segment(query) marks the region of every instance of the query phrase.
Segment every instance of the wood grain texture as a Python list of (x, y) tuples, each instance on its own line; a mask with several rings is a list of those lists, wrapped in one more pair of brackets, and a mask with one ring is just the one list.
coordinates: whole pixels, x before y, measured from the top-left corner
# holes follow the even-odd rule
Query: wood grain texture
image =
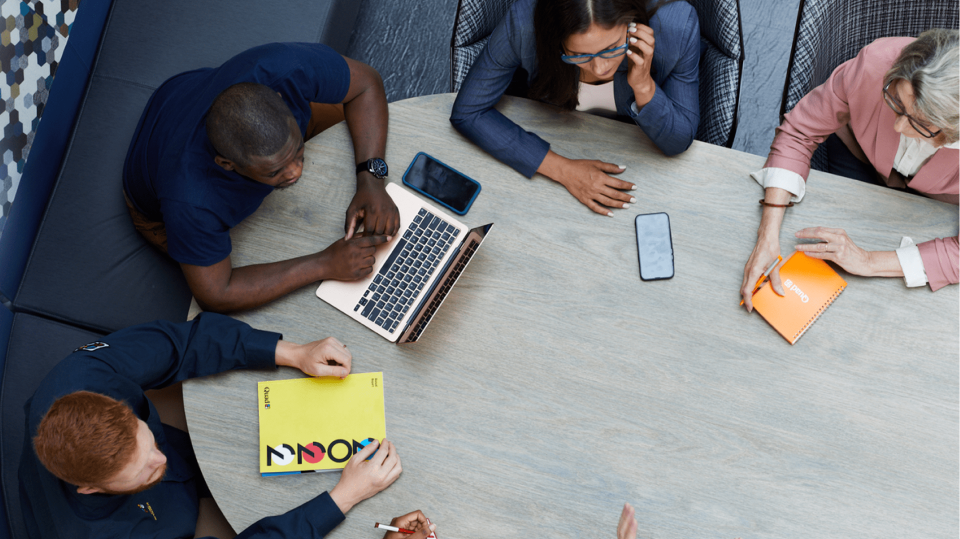
[[(480, 181), (484, 189), (464, 221), (471, 226), (494, 221), (491, 233), (418, 344), (403, 348), (388, 343), (315, 297), (312, 285), (262, 308), (236, 316), (256, 327), (284, 332), (286, 340), (304, 342), (332, 335), (350, 345), (356, 372), (384, 371), (388, 437), (397, 444), (405, 472), (391, 488), (356, 507), (331, 537), (373, 537), (372, 524), (418, 508), (432, 518), (444, 539), (495, 537), (613, 537), (622, 503), (635, 504), (642, 537), (956, 537), (958, 533), (958, 288), (907, 290), (900, 279), (868, 279), (845, 275), (850, 286), (796, 345), (791, 347), (764, 320), (737, 307), (743, 265), (753, 247), (763, 191), (747, 174), (761, 166), (764, 158), (697, 142), (682, 155), (666, 159), (635, 126), (506, 97), (500, 110), (568, 157), (599, 158), (628, 167), (622, 176), (639, 184), (637, 205), (610, 218), (591, 213), (560, 186), (544, 178), (525, 179), (459, 136), (447, 122), (453, 95), (437, 95), (392, 103), (387, 158), (396, 182), (417, 151), (425, 151)], [(283, 512), (335, 485), (337, 473), (266, 479), (258, 477), (256, 381), (299, 376), (284, 368), (277, 372), (235, 372), (188, 382), (183, 395), (191, 433), (206, 480), (231, 524), (239, 531), (264, 516)], [(304, 176), (296, 187), (270, 195), (258, 212), (233, 231), (235, 265), (268, 262), (321, 249), (342, 235), (344, 211), (354, 191), (353, 157), (346, 128), (341, 124), (308, 143)], [(905, 233), (919, 241), (958, 233), (958, 207), (812, 171), (805, 203), (788, 210), (780, 243), (788, 256), (794, 230), (815, 225), (842, 227), (866, 249), (893, 249)], [(639, 279), (633, 216), (663, 210), (671, 216), (677, 275), (669, 281), (643, 282)]]

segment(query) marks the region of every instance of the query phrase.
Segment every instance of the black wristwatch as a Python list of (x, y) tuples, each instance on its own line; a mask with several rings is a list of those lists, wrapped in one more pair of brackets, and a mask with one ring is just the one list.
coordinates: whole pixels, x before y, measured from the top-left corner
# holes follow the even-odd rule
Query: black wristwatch
[(358, 164), (356, 170), (358, 174), (365, 171), (370, 173), (379, 179), (385, 178), (388, 174), (388, 168), (386, 162), (380, 158), (373, 158)]

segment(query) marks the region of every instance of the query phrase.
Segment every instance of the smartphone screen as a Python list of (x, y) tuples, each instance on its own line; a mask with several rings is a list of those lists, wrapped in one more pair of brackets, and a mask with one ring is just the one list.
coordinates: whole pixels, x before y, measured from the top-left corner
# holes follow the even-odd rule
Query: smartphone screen
[(636, 229), (639, 261), (641, 278), (645, 281), (668, 279), (674, 277), (674, 257), (669, 219), (667, 213), (656, 213), (652, 214), (643, 214), (636, 217)]
[(421, 152), (417, 155), (404, 175), (403, 183), (435, 200), (460, 215), (464, 215), (480, 191), (480, 184), (427, 155)]

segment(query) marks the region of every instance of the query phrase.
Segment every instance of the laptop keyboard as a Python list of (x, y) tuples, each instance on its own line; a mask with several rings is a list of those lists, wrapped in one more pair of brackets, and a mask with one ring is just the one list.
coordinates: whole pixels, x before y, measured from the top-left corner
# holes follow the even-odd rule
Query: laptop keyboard
[(430, 321), (452, 287), (456, 282), (464, 269), (469, 262), (479, 246), (479, 242), (471, 240), (468, 246), (464, 249), (463, 254), (433, 299), (426, 307), (420, 320), (411, 332), (408, 342), (414, 342), (418, 340), (422, 332)]
[(435, 270), (440, 260), (449, 249), (459, 232), (457, 228), (422, 208), (407, 229), (353, 310), (361, 311), (361, 315), (389, 332), (393, 333)]

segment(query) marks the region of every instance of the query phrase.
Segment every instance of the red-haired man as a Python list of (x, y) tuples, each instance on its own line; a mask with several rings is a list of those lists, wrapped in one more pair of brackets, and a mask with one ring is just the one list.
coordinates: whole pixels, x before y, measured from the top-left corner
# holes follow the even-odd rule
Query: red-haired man
[[(344, 345), (332, 337), (302, 345), (283, 341), (280, 334), (255, 330), (243, 323), (221, 315), (204, 313), (192, 322), (177, 324), (159, 321), (127, 328), (76, 350), (49, 373), (25, 407), (27, 432), (19, 474), (23, 515), (30, 538), (145, 537), (194, 538), (203, 497), (209, 497), (186, 432), (160, 423), (159, 412), (143, 391), (166, 387), (182, 380), (240, 368), (295, 367), (312, 376), (346, 376), (351, 370), (352, 356)], [(395, 447), (387, 441), (370, 444), (349, 461), (338, 484), (330, 491), (280, 516), (263, 518), (236, 537), (321, 537), (340, 523), (355, 504), (385, 489), (399, 477), (402, 468)]]

